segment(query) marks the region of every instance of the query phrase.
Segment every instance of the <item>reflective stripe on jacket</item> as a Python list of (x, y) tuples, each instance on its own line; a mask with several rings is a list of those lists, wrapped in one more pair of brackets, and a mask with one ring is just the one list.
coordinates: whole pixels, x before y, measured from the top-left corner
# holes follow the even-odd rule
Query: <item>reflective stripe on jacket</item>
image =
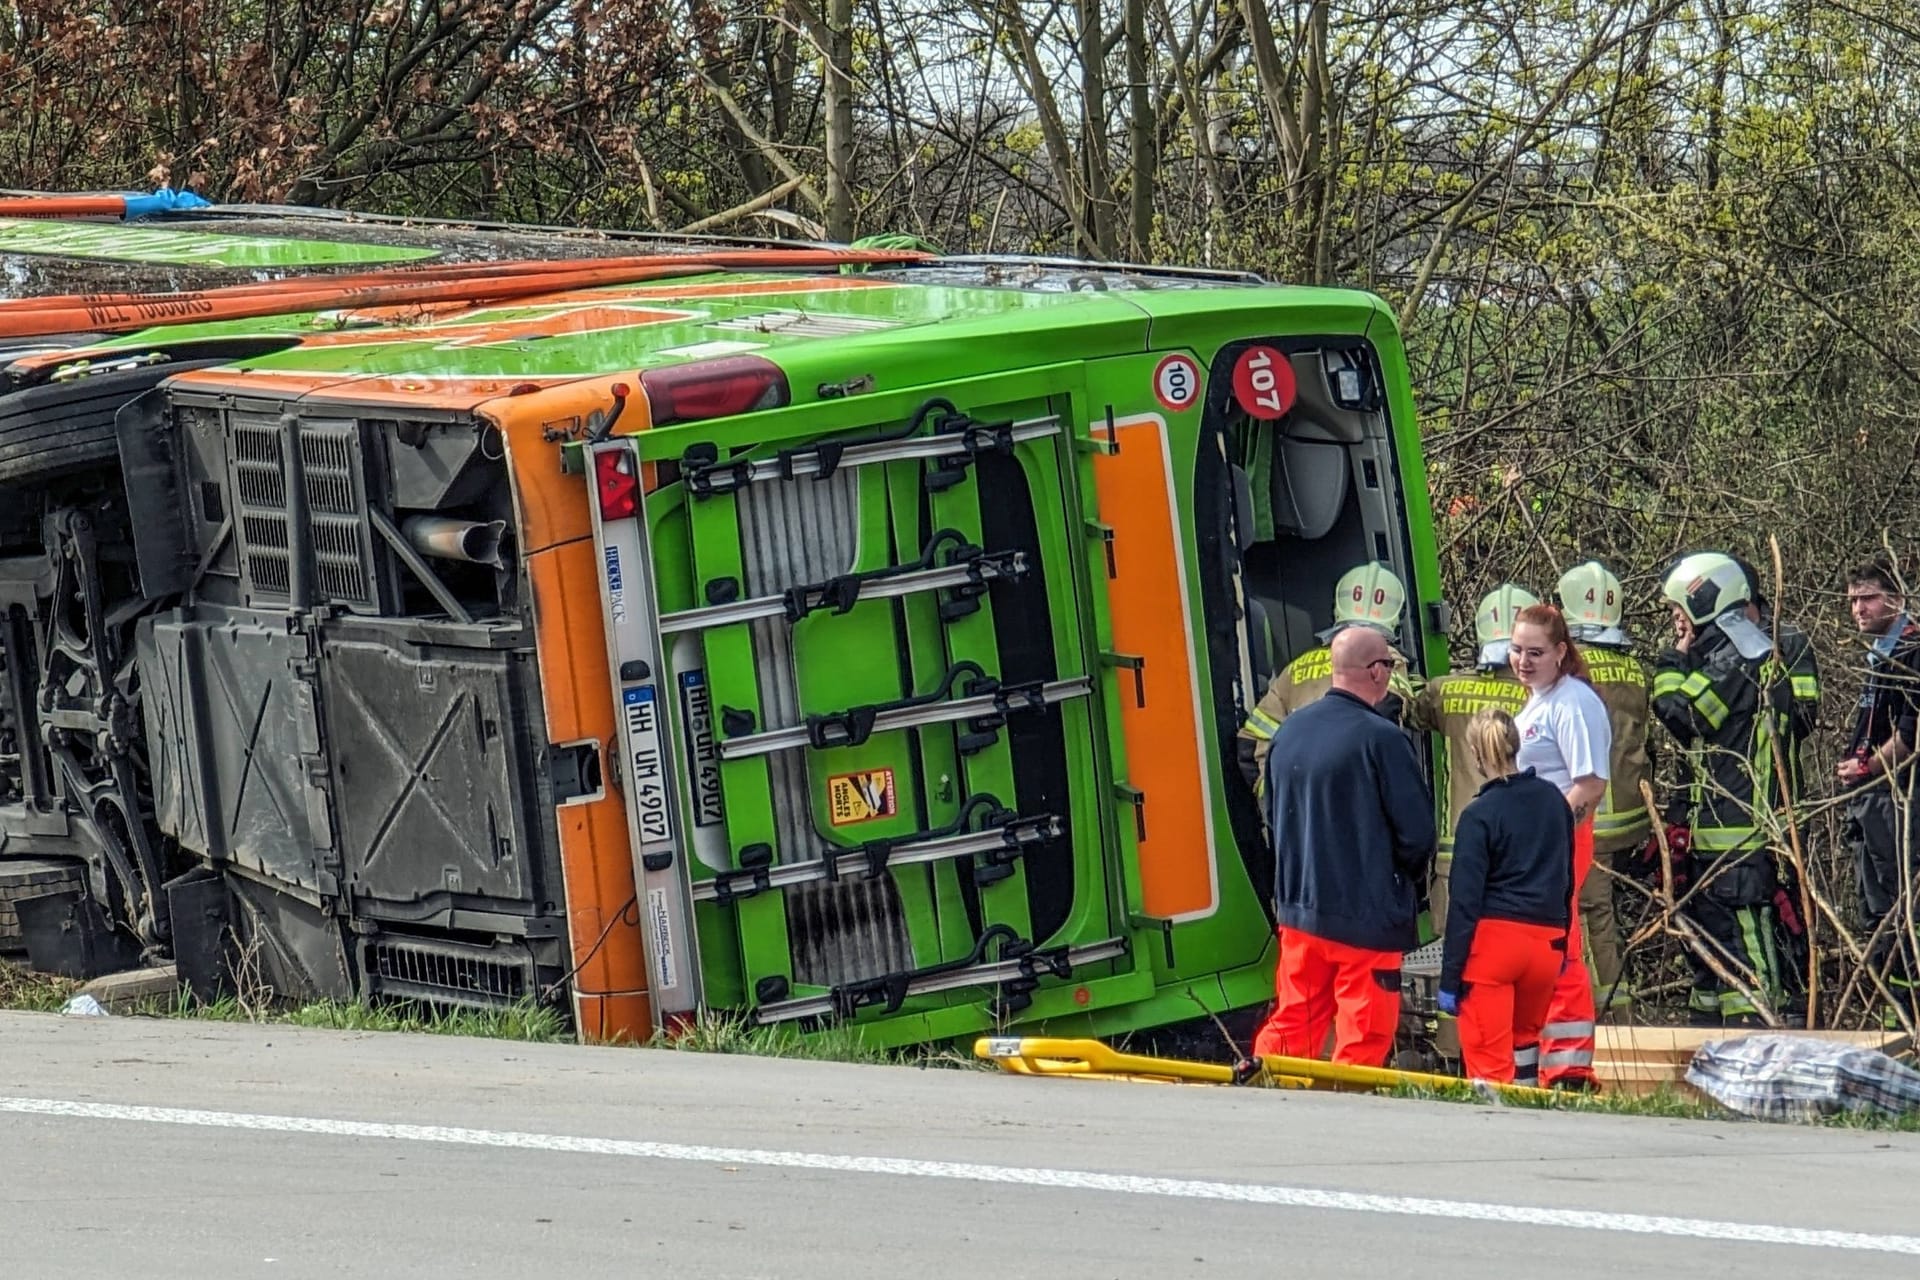
[(1669, 650), (1660, 655), (1652, 688), (1653, 713), (1687, 752), (1692, 774), (1688, 811), (1694, 850), (1714, 854), (1761, 848), (1766, 842), (1755, 810), (1771, 810), (1780, 799), (1776, 752), (1795, 793), (1800, 788), (1799, 747), (1817, 723), (1819, 688), (1814, 655), (1806, 635), (1783, 623), (1779, 627), (1780, 658), (1743, 659), (1724, 635), (1711, 626), (1702, 630), (1687, 654)]
[(1607, 708), (1613, 732), (1609, 786), (1593, 819), (1596, 853), (1611, 854), (1642, 845), (1650, 832), (1651, 824), (1639, 786), (1653, 777), (1648, 739), (1652, 716), (1649, 674), (1642, 661), (1626, 650), (1588, 644), (1582, 649), (1593, 686)]

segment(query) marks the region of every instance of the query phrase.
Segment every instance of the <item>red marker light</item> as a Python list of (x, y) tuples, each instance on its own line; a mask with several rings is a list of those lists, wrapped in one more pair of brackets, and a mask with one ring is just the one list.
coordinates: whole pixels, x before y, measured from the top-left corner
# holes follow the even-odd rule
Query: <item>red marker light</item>
[(594, 455), (596, 487), (600, 512), (603, 521), (631, 518), (637, 514), (639, 493), (638, 467), (631, 447), (598, 450)]
[(709, 360), (645, 371), (640, 379), (650, 407), (652, 423), (656, 426), (677, 422), (703, 420), (780, 407), (790, 404), (790, 391), (784, 372), (770, 361), (753, 355)]
[(1073, 999), (1076, 1005), (1085, 1006), (1091, 1002), (1091, 991), (1085, 986), (1078, 986), (1073, 993)]

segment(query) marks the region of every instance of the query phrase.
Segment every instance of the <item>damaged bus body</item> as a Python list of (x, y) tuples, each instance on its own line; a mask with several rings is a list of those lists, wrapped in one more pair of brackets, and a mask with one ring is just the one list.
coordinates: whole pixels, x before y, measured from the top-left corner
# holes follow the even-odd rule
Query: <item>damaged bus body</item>
[[(281, 995), (487, 1004), (553, 999), (586, 1038), (644, 1037), (708, 1007), (802, 1027), (851, 1023), (876, 1045), (939, 1040), (1017, 1024), (1099, 1035), (1263, 1003), (1272, 991), (1271, 864), (1232, 736), (1269, 676), (1328, 623), (1333, 581), (1361, 560), (1387, 561), (1410, 586), (1403, 645), (1422, 667), (1445, 663), (1434, 550), (1404, 358), (1389, 312), (1363, 293), (1278, 287), (1223, 274), (1071, 263), (323, 221), (303, 211), (210, 209), (143, 227), (0, 220), (0, 253), (46, 272), (37, 295), (0, 303), (0, 652), (0, 866), (67, 868), (81, 891), (37, 900), (97, 915), (132, 954), (171, 955), (205, 989), (237, 963)], [(128, 297), (63, 297), (55, 260), (100, 264)]]

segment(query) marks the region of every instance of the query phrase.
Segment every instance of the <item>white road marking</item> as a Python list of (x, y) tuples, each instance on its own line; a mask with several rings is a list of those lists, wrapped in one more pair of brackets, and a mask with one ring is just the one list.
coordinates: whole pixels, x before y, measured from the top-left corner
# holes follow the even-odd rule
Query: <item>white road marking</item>
[(911, 1159), (721, 1147), (421, 1125), (385, 1123), (0, 1096), (0, 1113), (388, 1140), (703, 1163), (858, 1173), (1368, 1213), (1843, 1250), (1920, 1255), (1920, 1237), (1658, 1216), (1360, 1193), (1274, 1185)]

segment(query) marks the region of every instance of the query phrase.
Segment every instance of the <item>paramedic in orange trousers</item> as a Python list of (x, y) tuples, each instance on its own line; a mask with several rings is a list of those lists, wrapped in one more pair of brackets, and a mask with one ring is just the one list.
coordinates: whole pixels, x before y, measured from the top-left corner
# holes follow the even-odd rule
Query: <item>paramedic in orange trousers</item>
[[(1519, 612), (1511, 641), (1512, 668), (1529, 690), (1528, 700), (1514, 718), (1520, 737), (1518, 764), (1559, 788), (1573, 817), (1573, 878), (1576, 897), (1593, 861), (1593, 816), (1608, 788), (1612, 743), (1611, 722), (1606, 707), (1591, 685), (1585, 662), (1573, 641), (1562, 612), (1551, 605), (1535, 605)], [(1567, 951), (1542, 1032), (1541, 1079), (1548, 1087), (1590, 1090), (1599, 1087), (1593, 1066), (1595, 1047), (1595, 1003), (1583, 952), (1580, 915), (1576, 904), (1571, 909)]]
[(1275, 1009), (1255, 1038), (1254, 1054), (1317, 1057), (1331, 1027), (1334, 1062), (1380, 1067), (1392, 1051), (1399, 1016), (1402, 955), (1417, 945), (1415, 886), (1424, 878), (1436, 848), (1435, 807), (1408, 736), (1375, 708), (1387, 693), (1396, 661), (1385, 637), (1368, 627), (1343, 630), (1332, 640), (1332, 691), (1283, 720), (1266, 761), (1268, 818), (1276, 855), (1276, 913), (1280, 946)]
[(1559, 789), (1516, 763), (1521, 738), (1513, 720), (1504, 710), (1487, 706), (1471, 717), (1464, 734), (1476, 771), (1485, 783), (1462, 813), (1456, 829), (1438, 1001), (1442, 1013), (1456, 1016), (1466, 1075), (1474, 1079), (1536, 1086), (1539, 1077), (1541, 1033), (1565, 957), (1572, 902), (1574, 818)]

